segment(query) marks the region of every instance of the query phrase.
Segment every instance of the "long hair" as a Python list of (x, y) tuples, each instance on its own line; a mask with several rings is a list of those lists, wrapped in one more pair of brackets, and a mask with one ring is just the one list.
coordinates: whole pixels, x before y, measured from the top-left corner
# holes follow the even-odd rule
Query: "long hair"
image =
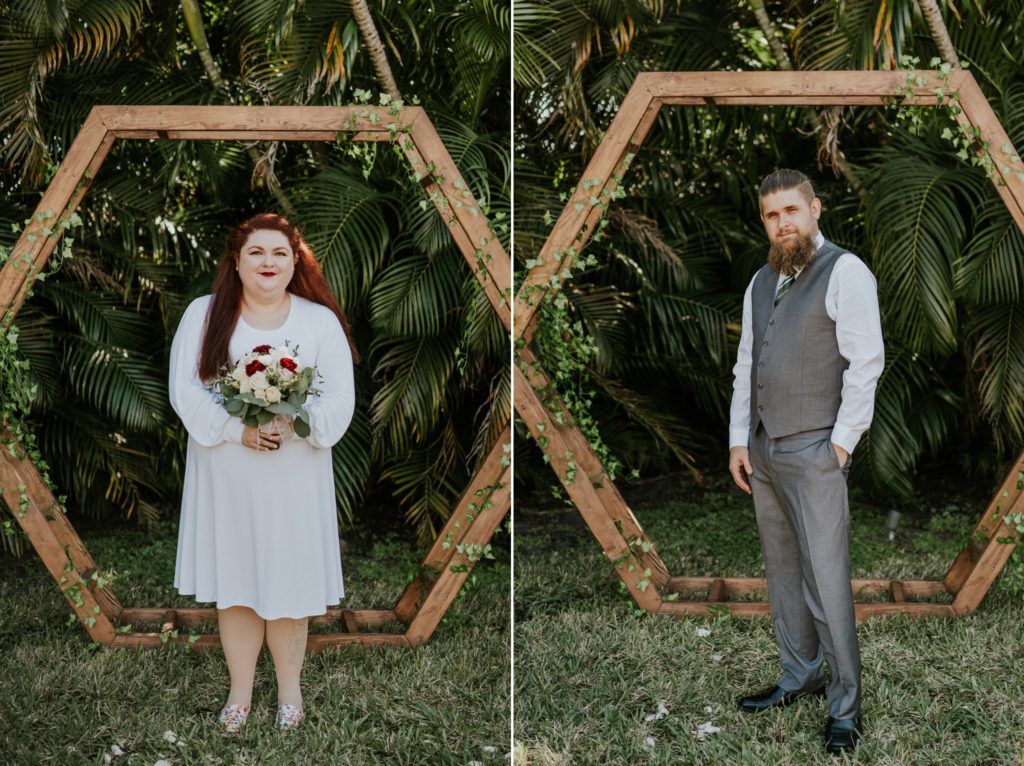
[(258, 230), (274, 230), (284, 234), (297, 258), (292, 279), (287, 287), (288, 292), (329, 308), (338, 318), (348, 339), (354, 363), (359, 361), (359, 355), (351, 337), (350, 324), (332, 292), (323, 273), (310, 248), (297, 228), (281, 215), (262, 213), (254, 216), (239, 225), (228, 238), (226, 251), (219, 263), (212, 287), (213, 294), (207, 314), (199, 363), (199, 376), (204, 382), (215, 379), (223, 365), (229, 363), (229, 342), (240, 316), (243, 291), (242, 284), (236, 269), (242, 249), (250, 234)]

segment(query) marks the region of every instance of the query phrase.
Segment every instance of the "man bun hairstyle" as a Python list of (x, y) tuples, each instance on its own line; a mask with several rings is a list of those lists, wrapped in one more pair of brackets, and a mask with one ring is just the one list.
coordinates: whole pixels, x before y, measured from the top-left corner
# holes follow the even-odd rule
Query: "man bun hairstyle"
[(765, 177), (760, 186), (758, 197), (762, 198), (775, 192), (798, 188), (809, 202), (814, 199), (816, 195), (810, 179), (801, 171), (780, 167)]

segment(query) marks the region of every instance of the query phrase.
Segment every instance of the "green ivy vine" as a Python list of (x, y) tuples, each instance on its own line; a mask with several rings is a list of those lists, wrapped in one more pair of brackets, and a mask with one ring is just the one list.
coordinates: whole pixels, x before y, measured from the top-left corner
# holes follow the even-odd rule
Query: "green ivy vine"
[[(29, 459), (36, 468), (51, 492), (57, 491), (49, 476), (49, 467), (39, 450), (35, 434), (28, 421), (38, 387), (33, 381), (29, 363), (18, 351), (19, 329), (13, 324), (14, 310), (8, 308), (4, 316), (5, 329), (0, 330), (0, 424), (14, 438), (4, 439), (0, 447), (19, 460)], [(76, 212), (60, 218), (52, 211), (39, 211), (24, 222), (24, 229), (36, 227), (24, 235), (25, 242), (34, 243), (41, 238), (59, 239), (59, 247), (49, 258), (46, 269), (33, 276), (34, 261), (29, 253), (13, 255), (11, 249), (0, 247), (0, 267), (7, 265), (18, 271), (25, 271), (31, 281), (25, 300), (32, 296), (34, 283), (43, 281), (57, 272), (65, 261), (73, 257), (71, 229), (82, 227), (82, 220)], [(3, 547), (14, 555), (20, 555), (25, 549), (23, 531), (10, 518), (4, 518), (2, 530)], [(25, 518), (30, 501), (24, 484), (18, 484), (18, 500), (2, 497), (4, 489), (0, 486), (0, 499), (18, 519)], [(60, 495), (49, 512), (65, 512), (66, 496)], [(17, 233), (23, 230), (21, 226), (15, 225), (12, 229)], [(75, 600), (69, 588), (68, 597)]]

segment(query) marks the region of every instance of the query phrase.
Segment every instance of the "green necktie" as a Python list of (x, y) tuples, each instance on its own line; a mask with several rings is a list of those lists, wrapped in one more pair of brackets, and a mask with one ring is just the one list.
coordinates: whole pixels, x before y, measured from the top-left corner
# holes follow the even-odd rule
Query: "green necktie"
[(785, 279), (778, 288), (774, 300), (774, 306), (777, 306), (781, 301), (789, 290), (792, 284), (795, 279), (795, 275), (791, 275)]

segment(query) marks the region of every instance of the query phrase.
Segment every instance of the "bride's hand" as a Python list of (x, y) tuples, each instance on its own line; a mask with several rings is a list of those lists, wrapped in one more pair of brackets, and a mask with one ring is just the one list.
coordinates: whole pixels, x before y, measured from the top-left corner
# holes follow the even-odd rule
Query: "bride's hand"
[(243, 432), (242, 443), (245, 446), (260, 451), (273, 451), (279, 449), (282, 441), (282, 436), (272, 431), (262, 431), (255, 427), (246, 427)]
[(295, 433), (292, 419), (282, 415), (276, 415), (272, 423), (272, 427), (275, 432), (279, 434), (282, 441), (289, 441), (301, 438)]

